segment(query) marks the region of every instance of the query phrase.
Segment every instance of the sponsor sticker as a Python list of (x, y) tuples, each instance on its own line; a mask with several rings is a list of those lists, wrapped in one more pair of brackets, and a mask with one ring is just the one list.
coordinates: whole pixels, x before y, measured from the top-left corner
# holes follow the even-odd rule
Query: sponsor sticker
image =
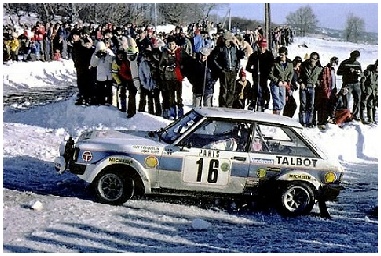
[(153, 168), (157, 167), (159, 163), (158, 159), (154, 156), (149, 156), (145, 158), (145, 163), (148, 168)]
[(274, 164), (274, 160), (273, 159), (257, 158), (253, 158), (250, 160), (254, 163), (261, 164)]
[(82, 158), (84, 162), (90, 162), (92, 160), (93, 156), (91, 152), (89, 151), (84, 151), (82, 155)]

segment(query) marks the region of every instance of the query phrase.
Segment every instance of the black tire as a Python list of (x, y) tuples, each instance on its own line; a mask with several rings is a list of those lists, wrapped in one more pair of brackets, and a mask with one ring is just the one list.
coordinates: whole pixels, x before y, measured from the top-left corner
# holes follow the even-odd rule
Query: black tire
[(279, 205), (279, 209), (282, 214), (289, 216), (295, 216), (308, 214), (312, 210), (315, 203), (315, 197), (313, 189), (307, 184), (300, 182), (294, 182), (288, 184), (282, 188), (280, 192)]
[(104, 170), (97, 176), (92, 185), (95, 191), (97, 201), (101, 203), (115, 205), (120, 205), (124, 203), (134, 195), (134, 186), (135, 184), (133, 178), (128, 178), (123, 175), (115, 170)]

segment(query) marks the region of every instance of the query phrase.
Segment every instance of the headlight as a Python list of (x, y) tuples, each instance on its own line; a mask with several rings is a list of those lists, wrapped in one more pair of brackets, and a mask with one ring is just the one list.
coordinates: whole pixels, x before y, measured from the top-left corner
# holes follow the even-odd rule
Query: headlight
[(327, 172), (326, 174), (325, 172), (324, 179), (325, 183), (333, 183), (337, 178), (335, 173), (333, 172)]

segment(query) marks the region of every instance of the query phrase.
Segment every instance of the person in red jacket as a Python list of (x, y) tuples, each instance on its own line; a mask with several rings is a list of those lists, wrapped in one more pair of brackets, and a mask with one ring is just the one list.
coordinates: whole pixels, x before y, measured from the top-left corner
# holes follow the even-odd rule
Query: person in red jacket
[[(127, 53), (123, 50), (118, 50), (115, 59), (112, 64), (112, 76), (114, 80), (117, 84), (119, 89), (120, 111), (127, 112), (127, 118), (133, 117), (136, 113), (136, 99), (137, 89), (134, 84), (130, 66), (130, 62), (127, 57)], [(127, 90), (128, 92), (128, 106), (126, 102), (127, 96)]]
[(45, 60), (44, 55), (44, 50), (43, 45), (44, 38), (46, 33), (45, 28), (38, 20), (36, 23), (36, 25), (33, 30), (34, 34), (32, 41), (34, 42), (35, 48), (35, 52), (36, 60)]
[(159, 68), (160, 74), (162, 81), (161, 85), (161, 89), (163, 97), (163, 118), (167, 119), (171, 118), (176, 119), (182, 117), (184, 113), (183, 111), (182, 88), (182, 83), (183, 77), (181, 69), (181, 65), (182, 59), (186, 54), (184, 50), (176, 44), (174, 36), (167, 39), (167, 48), (163, 52), (159, 61)]
[(336, 87), (336, 81), (335, 68), (338, 64), (338, 57), (332, 57), (327, 65), (323, 69), (322, 79), (319, 85), (315, 89), (315, 111), (317, 111), (317, 125), (326, 125), (331, 112), (329, 104), (331, 96), (332, 89)]

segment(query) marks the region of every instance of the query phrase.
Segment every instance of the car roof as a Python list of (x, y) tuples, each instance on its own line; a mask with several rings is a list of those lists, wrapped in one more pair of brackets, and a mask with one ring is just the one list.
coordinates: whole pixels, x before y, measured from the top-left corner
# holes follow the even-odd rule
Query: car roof
[(293, 127), (302, 128), (301, 124), (295, 120), (289, 117), (277, 115), (269, 113), (261, 112), (256, 112), (248, 110), (240, 109), (236, 109), (216, 107), (199, 107), (193, 109), (203, 116), (210, 117), (225, 118), (234, 119), (259, 121), (261, 122), (279, 124)]

